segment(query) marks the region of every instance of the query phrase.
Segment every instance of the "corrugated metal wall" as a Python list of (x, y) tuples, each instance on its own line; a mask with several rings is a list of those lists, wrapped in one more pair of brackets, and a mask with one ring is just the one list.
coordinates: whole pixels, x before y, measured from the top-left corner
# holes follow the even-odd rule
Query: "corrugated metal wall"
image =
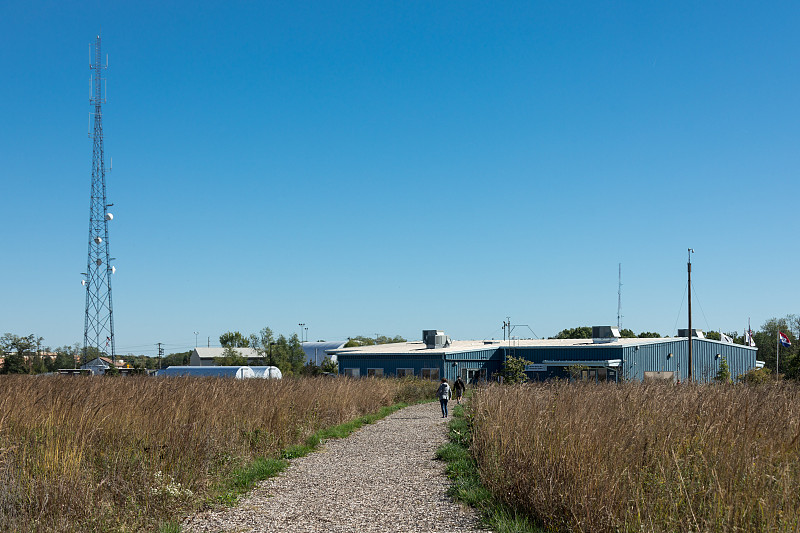
[[(624, 351), (624, 362), (623, 375), (626, 380), (643, 380), (645, 371), (675, 371), (676, 379), (682, 381), (688, 379), (688, 345), (685, 338), (667, 342), (626, 347)], [(693, 352), (693, 380), (704, 382), (713, 381), (718, 371), (723, 357), (727, 362), (733, 379), (755, 367), (757, 349), (744, 346), (703, 339), (694, 338), (692, 342)]]
[(503, 358), (501, 351), (497, 348), (466, 352), (456, 352), (444, 354), (416, 355), (407, 354), (375, 355), (369, 356), (349, 354), (339, 354), (338, 358), (339, 366), (339, 373), (343, 374), (345, 369), (352, 368), (358, 368), (361, 376), (366, 376), (369, 368), (383, 368), (385, 376), (395, 376), (398, 368), (409, 368), (414, 369), (414, 375), (420, 377), (422, 368), (434, 368), (439, 369), (441, 377), (451, 380), (455, 379), (462, 369), (484, 369), (489, 377), (501, 369)]
[[(438, 368), (441, 376), (452, 381), (465, 369), (485, 369), (489, 380), (501, 369), (506, 352), (536, 364), (549, 360), (553, 361), (562, 360), (592, 361), (622, 359), (620, 377), (625, 380), (643, 380), (645, 372), (674, 372), (676, 380), (684, 381), (688, 375), (688, 345), (685, 338), (667, 341), (634, 345), (609, 344), (605, 345), (590, 344), (567, 347), (516, 347), (512, 349), (496, 347), (482, 350), (424, 355), (420, 354), (366, 355), (339, 354), (339, 371), (342, 375), (347, 368), (358, 368), (361, 376), (366, 376), (369, 368), (382, 368), (385, 376), (395, 376), (398, 368), (412, 368), (415, 376), (419, 377), (423, 368)], [(723, 357), (727, 360), (733, 379), (755, 367), (757, 350), (753, 348), (701, 339), (693, 339), (694, 379), (698, 381), (711, 381), (716, 375)], [(562, 367), (550, 366), (547, 372), (532, 373), (532, 377), (539, 379), (568, 377)]]

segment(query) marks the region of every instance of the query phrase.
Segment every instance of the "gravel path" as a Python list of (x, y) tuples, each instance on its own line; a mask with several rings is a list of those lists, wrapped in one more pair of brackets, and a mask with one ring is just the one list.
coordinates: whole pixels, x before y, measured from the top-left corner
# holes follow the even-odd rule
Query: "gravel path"
[(441, 532), (471, 533), (481, 531), (478, 519), (474, 512), (455, 503), (445, 494), (450, 483), (444, 475), (444, 463), (435, 459), (435, 449), (446, 441), (446, 427), (437, 402), (412, 406), (401, 410), (373, 424), (365, 426), (346, 438), (327, 441), (319, 451), (291, 461), (290, 467), (280, 476), (262, 482), (233, 508), (217, 511), (209, 511), (187, 518), (183, 524), (183, 531), (188, 532)]

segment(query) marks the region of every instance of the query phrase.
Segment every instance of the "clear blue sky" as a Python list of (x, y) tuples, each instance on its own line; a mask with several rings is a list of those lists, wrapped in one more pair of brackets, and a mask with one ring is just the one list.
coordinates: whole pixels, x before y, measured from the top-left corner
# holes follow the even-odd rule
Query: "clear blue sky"
[(110, 65), (104, 119), (109, 201), (115, 203), (109, 241), (117, 269), (113, 285), (117, 353), (155, 353), (155, 342), (165, 342), (168, 352), (190, 348), (230, 329), (247, 334), (266, 326), (290, 335), (304, 321), (312, 341), (378, 333), (418, 339), (422, 329), (438, 328), (459, 339), (500, 337), (505, 316), (545, 337), (569, 326), (616, 324), (618, 263), (622, 263), (622, 327), (672, 334), (685, 324), (686, 249), (693, 246), (694, 324), (702, 329), (743, 330), (749, 316), (755, 328), (769, 318), (798, 312), (798, 169), (800, 165), (800, 4), (793, 2), (172, 2), (97, 2), (6, 0), (0, 4), (0, 155), (2, 243), (0, 333), (39, 334), (50, 347), (82, 341), (85, 294), (79, 280), (86, 263), (92, 146), (88, 136), (90, 44), (100, 29)]

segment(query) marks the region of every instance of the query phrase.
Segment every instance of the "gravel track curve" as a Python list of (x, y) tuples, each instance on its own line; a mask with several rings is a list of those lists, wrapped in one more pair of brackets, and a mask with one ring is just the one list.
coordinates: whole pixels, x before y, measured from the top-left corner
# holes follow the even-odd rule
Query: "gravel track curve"
[(262, 482), (233, 508), (203, 512), (188, 518), (182, 524), (183, 532), (354, 532), (450, 532), (469, 533), (484, 531), (475, 512), (452, 501), (445, 493), (450, 484), (444, 473), (445, 463), (435, 460), (435, 450), (446, 441), (446, 425), (437, 402), (407, 407), (373, 424), (367, 425), (344, 439), (329, 440), (317, 452), (294, 460), (283, 474)]

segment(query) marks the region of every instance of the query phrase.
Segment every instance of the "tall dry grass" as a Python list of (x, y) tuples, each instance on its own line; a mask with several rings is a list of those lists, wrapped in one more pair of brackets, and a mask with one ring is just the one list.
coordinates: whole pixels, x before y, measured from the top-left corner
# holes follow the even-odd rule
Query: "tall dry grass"
[(763, 387), (642, 384), (575, 385), (561, 382), (539, 385), (489, 388), (475, 392), (471, 409), (474, 433), (473, 449), (485, 485), (504, 502), (523, 510), (548, 527), (585, 531), (798, 531), (800, 524), (800, 387), (792, 383)]
[(339, 424), (402, 400), (411, 401), (434, 395), (435, 385), (393, 380), (303, 379), (234, 381), (229, 379), (197, 378), (101, 378), (1, 376), (0, 381), (0, 531), (132, 531), (156, 528), (158, 523), (195, 507), (233, 470), (258, 457), (275, 456), (280, 450), (299, 443), (319, 429)]

